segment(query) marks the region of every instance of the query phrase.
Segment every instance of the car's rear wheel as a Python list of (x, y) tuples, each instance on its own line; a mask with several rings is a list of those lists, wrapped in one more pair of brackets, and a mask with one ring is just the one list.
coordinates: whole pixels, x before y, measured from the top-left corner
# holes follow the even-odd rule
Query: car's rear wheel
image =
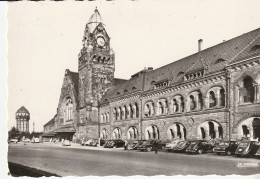
[(229, 156), (233, 153), (231, 151), (227, 151), (227, 155)]

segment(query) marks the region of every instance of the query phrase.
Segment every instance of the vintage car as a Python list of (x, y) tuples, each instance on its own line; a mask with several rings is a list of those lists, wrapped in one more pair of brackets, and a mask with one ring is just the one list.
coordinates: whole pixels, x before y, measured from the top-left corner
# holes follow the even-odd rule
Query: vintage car
[(149, 141), (144, 141), (143, 144), (139, 145), (137, 148), (138, 150), (145, 151), (149, 151), (147, 152), (154, 150), (155, 150), (155, 142), (157, 142), (157, 149), (160, 150), (166, 146), (166, 143), (163, 142), (159, 140), (158, 141), (154, 140), (147, 140)]
[(102, 139), (98, 140), (100, 139), (93, 139), (93, 140), (90, 144), (90, 146), (95, 146), (96, 148), (99, 144), (100, 141), (100, 146), (104, 145), (105, 141)]
[(62, 144), (62, 146), (71, 146), (71, 144), (69, 140), (64, 140)]
[(28, 138), (26, 138), (22, 141), (25, 143), (30, 143), (32, 141)]
[(255, 141), (241, 141), (238, 146), (235, 152), (235, 155), (238, 156), (254, 156), (259, 148), (259, 142)]
[(130, 150), (136, 150), (139, 145), (140, 145), (145, 141), (147, 140), (131, 140), (133, 141), (128, 141), (127, 149)]
[(32, 141), (32, 143), (40, 143), (40, 138), (33, 138)]
[(177, 144), (178, 145), (174, 147), (173, 150), (175, 152), (185, 152), (187, 148), (188, 148), (192, 141), (181, 141)]
[(126, 144), (125, 143), (123, 140), (119, 139), (114, 139), (116, 140), (110, 140), (105, 143), (104, 148), (115, 148), (122, 147)]
[(11, 139), (7, 142), (10, 143), (18, 143), (18, 139), (12, 138), (14, 139)]
[(222, 142), (221, 142), (213, 148), (213, 152), (217, 153), (219, 155), (222, 153), (224, 153), (228, 155), (230, 155), (234, 154), (237, 148), (238, 144), (238, 142), (236, 141), (224, 141)]
[(206, 153), (212, 151), (212, 150), (214, 147), (215, 146), (211, 143), (205, 140), (195, 140), (197, 141), (192, 141), (189, 146), (186, 150), (187, 153), (195, 153), (199, 154)]
[(85, 143), (86, 146), (90, 146), (90, 145), (93, 140), (94, 139), (88, 139)]
[(173, 140), (173, 141), (166, 143), (165, 147), (161, 148), (165, 151), (173, 151), (173, 150), (179, 143), (180, 142), (182, 141), (180, 140)]

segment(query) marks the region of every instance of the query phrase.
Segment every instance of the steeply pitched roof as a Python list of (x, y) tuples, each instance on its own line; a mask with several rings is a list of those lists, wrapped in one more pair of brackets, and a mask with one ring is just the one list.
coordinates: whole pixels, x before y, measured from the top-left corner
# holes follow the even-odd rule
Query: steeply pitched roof
[(55, 116), (56, 116), (55, 114), (54, 118), (53, 118), (44, 125), (44, 126), (53, 125), (55, 124)]
[[(260, 28), (255, 30), (237, 37), (214, 46), (201, 51), (192, 55), (179, 60), (159, 68), (154, 70), (150, 72), (146, 75), (145, 86), (144, 90), (148, 90), (151, 89), (151, 81), (157, 81), (167, 79), (171, 79), (171, 84), (177, 84), (183, 81), (183, 75), (178, 75), (181, 71), (185, 73), (189, 73), (189, 72), (198, 70), (205, 69), (205, 71), (205, 75), (216, 72), (221, 71), (226, 67), (229, 62), (237, 60), (241, 56), (245, 54), (244, 48), (248, 46), (251, 42), (253, 47), (253, 41), (258, 42), (254, 39), (260, 35)], [(223, 59), (221, 63), (215, 63), (219, 59)]]
[(94, 12), (94, 13), (90, 18), (86, 26), (86, 30), (88, 33), (92, 33), (100, 23), (103, 25), (104, 25), (103, 22), (103, 20), (98, 10), (96, 8)]
[(28, 110), (23, 106), (22, 107), (18, 109), (16, 113), (25, 113), (30, 114)]

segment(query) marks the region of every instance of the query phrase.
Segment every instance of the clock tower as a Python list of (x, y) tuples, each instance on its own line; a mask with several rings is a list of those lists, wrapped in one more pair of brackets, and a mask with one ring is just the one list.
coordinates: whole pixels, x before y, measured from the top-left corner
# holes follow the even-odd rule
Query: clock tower
[(95, 9), (94, 14), (90, 18), (86, 25), (82, 42), (83, 46), (79, 54), (78, 64), (79, 78), (79, 123), (88, 124), (98, 123), (98, 112), (99, 102), (105, 93), (111, 86), (113, 82), (115, 67), (115, 56), (110, 46), (110, 38), (107, 33), (102, 19), (97, 9)]

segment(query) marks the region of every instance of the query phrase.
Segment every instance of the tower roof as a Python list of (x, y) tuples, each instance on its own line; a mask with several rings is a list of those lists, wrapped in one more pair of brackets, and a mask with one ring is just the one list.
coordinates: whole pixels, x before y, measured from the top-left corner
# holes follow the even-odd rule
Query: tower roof
[(87, 27), (89, 31), (89, 33), (92, 33), (95, 29), (100, 23), (104, 25), (103, 22), (103, 20), (98, 10), (97, 11), (97, 7), (94, 12), (90, 18), (87, 24)]
[(22, 107), (18, 109), (16, 113), (25, 113), (30, 114), (28, 110), (23, 106)]

